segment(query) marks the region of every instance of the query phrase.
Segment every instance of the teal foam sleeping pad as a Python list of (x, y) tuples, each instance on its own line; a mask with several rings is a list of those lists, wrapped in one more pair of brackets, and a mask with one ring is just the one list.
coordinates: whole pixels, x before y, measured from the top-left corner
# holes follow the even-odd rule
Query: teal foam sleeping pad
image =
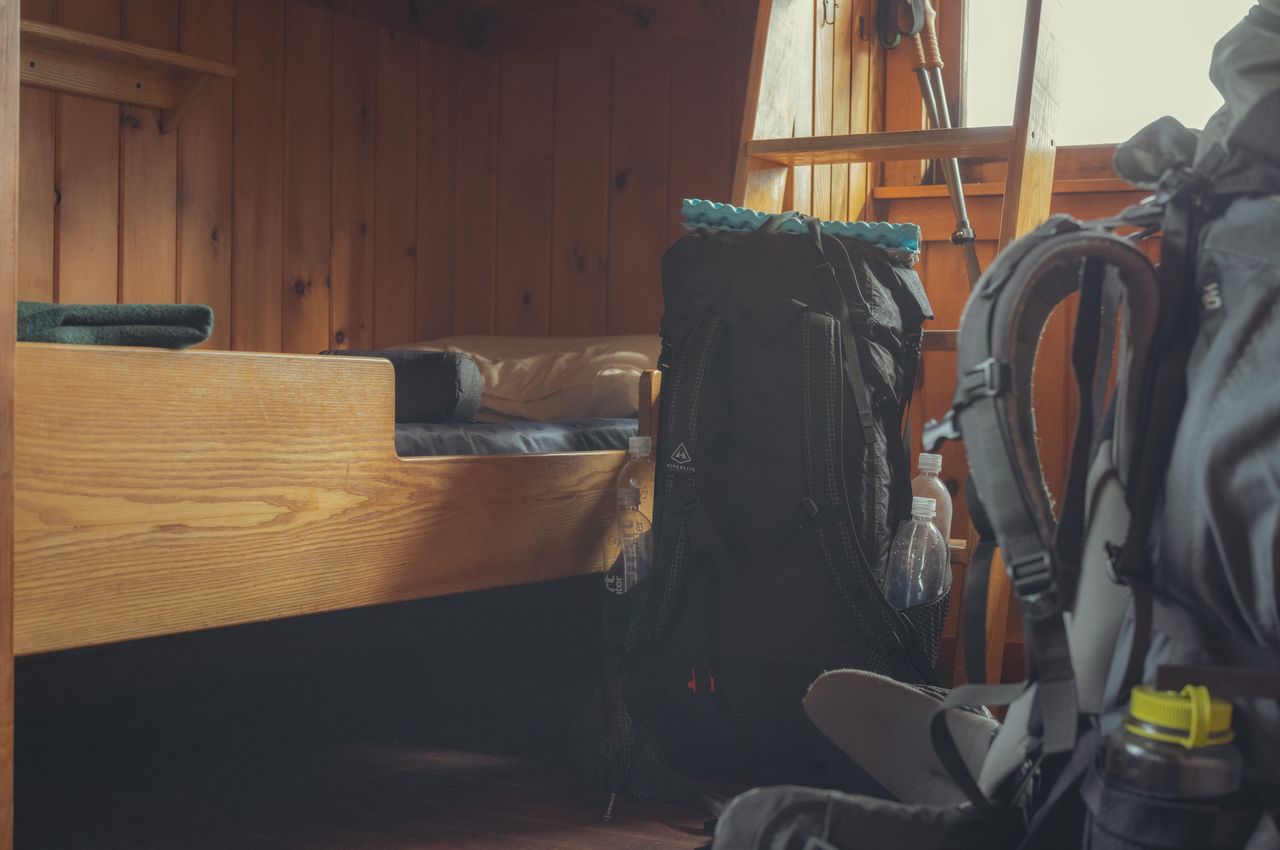
[(206, 305), (183, 304), (126, 304), (68, 305), (23, 301), (17, 303), (17, 337), (19, 341), (91, 345), (138, 346), (178, 349), (198, 344), (209, 339), (213, 326), (214, 318), (212, 309)]

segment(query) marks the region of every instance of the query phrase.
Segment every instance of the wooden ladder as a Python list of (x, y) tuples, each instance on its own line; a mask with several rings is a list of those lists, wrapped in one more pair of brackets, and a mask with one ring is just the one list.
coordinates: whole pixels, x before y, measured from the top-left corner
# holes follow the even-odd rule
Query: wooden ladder
[[(819, 136), (797, 134), (799, 122), (808, 118), (814, 87), (812, 42), (815, 0), (760, 0), (732, 201), (736, 205), (767, 212), (783, 212), (796, 166), (958, 158), (1007, 160), (1008, 164), (998, 242), (1000, 249), (1042, 223), (1049, 216), (1055, 154), (1057, 42), (1054, 28), (1062, 13), (1060, 0), (1027, 0), (1013, 126), (940, 129)], [(998, 555), (991, 571), (986, 622), (986, 668), (989, 680), (999, 681), (1006, 637), (1010, 587)], [(955, 351), (957, 330), (926, 330), (922, 348), (926, 351)], [(968, 531), (971, 552), (977, 537), (972, 527)]]
[(760, 0), (747, 92), (747, 99), (732, 198), (735, 205), (768, 212), (782, 212), (794, 166), (963, 158), (1008, 160), (999, 242), (1000, 247), (1032, 229), (1047, 218), (1052, 187), (1055, 147), (1053, 136), (1057, 109), (1055, 21), (1060, 13), (1060, 0), (1027, 0), (1013, 126), (882, 132), (824, 136), (796, 135), (798, 119), (809, 114), (804, 106), (813, 96), (814, 81), (811, 43), (814, 0)]

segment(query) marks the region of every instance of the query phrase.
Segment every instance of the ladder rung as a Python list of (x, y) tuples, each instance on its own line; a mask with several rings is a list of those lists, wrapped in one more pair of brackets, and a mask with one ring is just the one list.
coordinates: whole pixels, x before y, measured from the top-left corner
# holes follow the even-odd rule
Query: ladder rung
[(956, 351), (958, 344), (958, 330), (924, 330), (922, 339), (921, 350), (926, 352), (935, 351)]
[(1011, 126), (944, 129), (755, 140), (748, 143), (747, 150), (749, 156), (785, 165), (830, 164), (924, 159), (961, 158), (1007, 159), (1011, 153), (1013, 134)]

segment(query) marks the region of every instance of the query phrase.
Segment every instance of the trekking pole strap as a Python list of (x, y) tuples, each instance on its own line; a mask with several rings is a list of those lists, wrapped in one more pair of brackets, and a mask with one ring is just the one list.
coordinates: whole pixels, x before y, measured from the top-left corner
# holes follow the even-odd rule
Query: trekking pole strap
[(1026, 690), (1028, 682), (1020, 682), (1006, 685), (963, 685), (952, 689), (932, 716), (930, 722), (930, 737), (935, 754), (948, 775), (981, 816), (987, 819), (995, 818), (996, 808), (979, 786), (958, 748), (952, 735), (947, 719), (948, 711), (954, 708), (982, 706), (1001, 706), (1009, 704)]

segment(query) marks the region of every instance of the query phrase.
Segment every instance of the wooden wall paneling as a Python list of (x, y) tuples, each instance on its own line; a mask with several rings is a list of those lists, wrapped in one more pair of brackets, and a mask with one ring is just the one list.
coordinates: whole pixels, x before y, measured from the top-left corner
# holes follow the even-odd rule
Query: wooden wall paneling
[[(877, 92), (877, 87), (883, 83), (883, 72), (884, 55), (874, 35), (874, 0), (845, 0), (851, 7), (848, 11), (851, 42), (851, 61), (849, 91), (849, 112), (850, 132), (868, 132), (883, 128), (883, 99)], [(879, 165), (855, 164), (849, 166), (848, 202), (846, 216), (848, 220), (877, 218), (869, 207), (873, 183), (871, 176), (879, 173)]]
[(377, 85), (378, 73), (378, 28), (371, 23), (335, 15), (333, 51), (332, 208), (331, 283), (332, 314), (329, 345), (335, 348), (367, 349), (373, 347), (375, 267), (373, 246), (377, 223), (375, 214)]
[[(812, 103), (814, 135), (831, 136), (834, 120), (835, 24), (838, 20), (835, 0), (815, 0), (814, 38), (814, 82)], [(819, 165), (812, 168), (812, 214), (824, 219), (832, 219), (832, 165)]]
[(457, 214), (457, 272), (454, 297), (454, 333), (493, 333), (494, 321), (497, 175), (498, 145), (499, 64), (496, 60), (463, 53), (459, 68), (459, 136), (457, 166), (458, 181)]
[(615, 52), (613, 74), (609, 259), (610, 266), (606, 331), (612, 334), (655, 332), (658, 327), (662, 309), (661, 290), (661, 258), (669, 240), (667, 200), (670, 100), (669, 89), (670, 59), (666, 46), (623, 47)]
[(285, 352), (314, 353), (326, 347), (329, 339), (330, 309), (331, 141), (332, 123), (333, 15), (297, 3), (286, 4), (285, 83), (284, 237), (281, 342)]
[[(854, 54), (858, 49), (854, 31), (856, 9), (850, 0), (834, 4), (833, 44), (832, 53), (832, 91), (831, 98), (832, 134), (846, 134), (852, 132), (851, 118)], [(831, 183), (831, 219), (846, 220), (849, 214), (849, 190), (850, 166), (846, 164), (830, 165)]]
[[(120, 301), (131, 303), (173, 303), (177, 297), (177, 221), (176, 212), (178, 140), (175, 134), (161, 132), (161, 111), (134, 105), (121, 105), (120, 138)], [(122, 37), (129, 41), (175, 51), (179, 45), (179, 5), (177, 0), (122, 0)]]
[[(805, 95), (796, 101), (791, 136), (804, 137), (814, 135), (814, 100), (812, 93), (817, 86), (813, 76), (816, 41), (817, 20), (810, 12), (808, 25), (803, 43), (804, 51), (796, 60), (804, 65)], [(785, 208), (813, 214), (813, 166), (797, 166), (790, 169), (788, 188), (788, 202), (784, 204)], [(814, 0), (816, 6), (821, 6), (821, 0)]]
[[(680, 70), (671, 80), (669, 183), (666, 211), (669, 224), (669, 241), (675, 241), (683, 235), (680, 208), (684, 198), (699, 198), (722, 202), (727, 200), (731, 191), (733, 158), (726, 155), (737, 136), (738, 128), (733, 124), (731, 102), (734, 84), (732, 69), (732, 43), (727, 41), (712, 43), (681, 41), (672, 46), (672, 67)], [(724, 146), (716, 144), (721, 139), (727, 140)]]
[(17, 0), (0, 0), (0, 850), (13, 850), (14, 679), (13, 624), (14, 579), (13, 568), (13, 452), (15, 353), (15, 285), (18, 270), (19, 160), (19, 6)]
[(486, 14), (458, 8), (456, 4), (445, 2), (418, 2), (402, 0), (295, 0), (344, 17), (365, 20), (408, 37), (476, 50), (486, 47), (487, 35)]
[(418, 181), (418, 39), (384, 29), (379, 31), (378, 45), (376, 133), (376, 202), (374, 242), (374, 343), (381, 347), (412, 342), (415, 336), (417, 263), (416, 256)]
[(458, 183), (459, 50), (445, 45), (423, 43), (419, 45), (418, 208), (416, 323), (416, 340), (427, 340), (453, 333), (457, 241)]
[[(120, 109), (117, 103), (58, 93), (57, 98), (57, 179), (60, 198), (58, 205), (55, 272), (58, 300), (73, 303), (114, 303), (118, 300), (119, 244), (119, 135)], [(120, 0), (60, 0), (56, 6), (56, 22), (69, 28), (111, 37), (120, 36)]]
[[(213, 308), (216, 323), (207, 346), (225, 350), (231, 342), (232, 139), (231, 135), (233, 80), (219, 79), (209, 81), (187, 112), (178, 131), (178, 249), (179, 255), (178, 288), (180, 302), (206, 304)], [(229, 63), (234, 61), (234, 0), (182, 0), (180, 46), (185, 53)]]
[(238, 0), (235, 13), (237, 78), (235, 84), (233, 134), (232, 349), (274, 352), (281, 351), (283, 250), (285, 69), (285, 5), (283, 0)]
[[(24, 300), (52, 301), (54, 297), (55, 209), (56, 192), (55, 175), (55, 144), (54, 93), (46, 90), (23, 86), (20, 95), (20, 134), (21, 166), (19, 170), (19, 216), (22, 232), (19, 248), (17, 279), (17, 298)], [(23, 0), (20, 11), (23, 18), (48, 22), (54, 22), (54, 0)]]
[[(920, 130), (926, 127), (924, 108), (917, 79), (912, 68), (914, 48), (905, 42), (897, 48), (886, 52), (884, 79), (884, 131)], [(923, 182), (925, 174), (924, 162), (919, 161), (902, 161), (883, 163), (883, 183), (889, 185), (916, 185)], [(868, 15), (866, 27), (874, 27), (874, 19)], [(875, 38), (874, 31), (869, 36)]]
[(554, 140), (558, 131), (566, 134), (574, 132), (573, 122), (560, 128), (555, 122), (556, 58), (552, 53), (521, 53), (505, 55), (501, 60), (499, 135), (499, 176), (501, 188), (497, 201), (497, 226), (501, 234), (496, 259), (495, 301), (495, 332), (504, 335), (546, 336), (550, 328), (551, 262), (553, 214)]
[[(732, 182), (732, 170), (737, 161), (741, 139), (749, 78), (751, 71), (751, 61), (754, 50), (754, 31), (746, 31), (740, 36), (729, 40), (730, 58), (730, 66), (732, 73), (732, 86), (730, 98), (731, 116), (731, 133), (729, 155)], [(732, 196), (726, 197), (726, 201), (732, 201)]]
[[(855, 98), (861, 91), (865, 97), (866, 127), (867, 132), (883, 131), (887, 128), (886, 105), (887, 95), (888, 51), (879, 43), (874, 26), (874, 0), (860, 0), (860, 15), (857, 25), (858, 37), (867, 56), (865, 69), (867, 76), (865, 90), (855, 84)], [(886, 183), (883, 164), (869, 164), (859, 172), (856, 166), (851, 173), (851, 178), (861, 178), (863, 192), (861, 198), (862, 208), (854, 218), (873, 220), (887, 220), (887, 205), (874, 201), (874, 187)], [(855, 116), (859, 113), (857, 100), (850, 109)], [(851, 196), (851, 207), (858, 203), (858, 199)], [(855, 65), (855, 73), (860, 69)]]
[(756, 20), (758, 0), (648, 0), (643, 4), (589, 0), (548, 9), (526, 4), (526, 8), (514, 8), (510, 3), (496, 15), (493, 35), (484, 46), (501, 53), (604, 46), (615, 48), (686, 38), (709, 42), (722, 37), (734, 38), (750, 32)]
[(609, 220), (610, 141), (612, 102), (612, 52), (603, 48), (585, 48), (558, 53), (556, 72), (555, 124), (564, 131), (557, 133), (554, 151), (551, 306), (550, 332), (555, 336), (580, 336), (596, 334), (606, 327)]

